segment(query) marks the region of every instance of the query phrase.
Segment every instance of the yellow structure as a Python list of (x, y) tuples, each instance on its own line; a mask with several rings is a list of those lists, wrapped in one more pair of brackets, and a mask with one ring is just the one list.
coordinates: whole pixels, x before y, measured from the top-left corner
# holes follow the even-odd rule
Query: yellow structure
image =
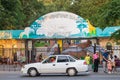
[(60, 50), (61, 52), (62, 50), (62, 40), (57, 40), (57, 44), (59, 44)]
[(20, 49), (25, 48), (25, 44), (23, 40), (7, 39), (5, 40), (4, 38), (4, 40), (0, 40), (0, 56), (7, 58), (8, 57), (13, 58), (14, 53), (16, 53), (18, 49)]

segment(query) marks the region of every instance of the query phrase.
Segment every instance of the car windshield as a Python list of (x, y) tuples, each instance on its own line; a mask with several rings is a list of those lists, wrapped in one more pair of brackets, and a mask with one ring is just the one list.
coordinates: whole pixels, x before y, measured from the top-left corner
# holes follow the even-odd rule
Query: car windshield
[(80, 59), (74, 56), (70, 56), (76, 60), (78, 60)]
[(75, 60), (77, 60), (79, 59), (74, 56), (68, 56)]

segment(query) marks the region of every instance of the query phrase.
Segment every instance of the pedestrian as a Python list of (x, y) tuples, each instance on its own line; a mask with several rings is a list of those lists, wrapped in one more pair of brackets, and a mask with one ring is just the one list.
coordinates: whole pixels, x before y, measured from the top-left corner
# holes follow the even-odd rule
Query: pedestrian
[(24, 54), (22, 54), (21, 57), (21, 63), (24, 64), (25, 64), (26, 60), (26, 58)]
[(14, 53), (14, 59), (13, 57), (14, 61), (13, 63), (16, 65), (17, 63), (17, 53)]
[(108, 59), (107, 64), (108, 73), (111, 74), (112, 70), (112, 63), (110, 59), (109, 61)]
[(90, 56), (88, 52), (87, 53), (86, 57), (85, 55), (85, 60), (89, 68), (90, 71)]
[(42, 60), (42, 52), (39, 56), (39, 62), (43, 61)]
[(115, 54), (114, 57), (115, 64), (114, 68), (114, 72), (117, 73), (117, 67), (116, 69), (117, 63), (117, 62), (119, 59)]
[(108, 58), (111, 62), (112, 67), (112, 71), (110, 72), (114, 72), (115, 68), (114, 70), (115, 66), (115, 59), (113, 55), (113, 51), (111, 51)]
[(97, 52), (93, 55), (93, 58), (94, 70), (92, 71), (97, 72), (98, 72), (99, 58), (99, 51), (95, 51)]
[(105, 50), (105, 51), (102, 56), (103, 56), (103, 63), (102, 61), (103, 66), (103, 70), (106, 74), (107, 70), (107, 67), (108, 55), (109, 54), (107, 50)]

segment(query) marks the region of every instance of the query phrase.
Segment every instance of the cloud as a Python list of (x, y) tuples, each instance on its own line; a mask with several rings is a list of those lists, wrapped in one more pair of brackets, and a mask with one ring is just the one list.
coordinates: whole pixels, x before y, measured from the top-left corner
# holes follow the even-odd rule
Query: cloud
[(24, 37), (29, 38), (30, 33), (31, 34), (34, 34), (35, 33), (34, 29), (30, 28), (31, 27), (26, 27), (24, 30), (24, 32), (21, 32), (20, 37), (21, 38), (26, 38)]
[(51, 37), (55, 35), (56, 33), (58, 35), (67, 37), (73, 34), (77, 34), (81, 32), (80, 31), (78, 27), (77, 29), (77, 25), (75, 20), (64, 18), (55, 18), (53, 19), (49, 19), (45, 20), (42, 24), (41, 22), (41, 27), (37, 29), (36, 34), (39, 35), (43, 35), (44, 34), (46, 36)]

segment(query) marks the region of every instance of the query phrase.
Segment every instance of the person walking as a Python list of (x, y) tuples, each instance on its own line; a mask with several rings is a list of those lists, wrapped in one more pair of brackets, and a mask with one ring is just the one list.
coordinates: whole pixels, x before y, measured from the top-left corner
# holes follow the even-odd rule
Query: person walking
[(94, 70), (92, 71), (97, 72), (98, 72), (99, 59), (99, 51), (96, 51), (96, 52), (93, 56)]
[(102, 56), (103, 56), (103, 63), (102, 61), (103, 66), (103, 70), (106, 74), (107, 70), (107, 68), (108, 56), (109, 54), (106, 49), (105, 51)]

